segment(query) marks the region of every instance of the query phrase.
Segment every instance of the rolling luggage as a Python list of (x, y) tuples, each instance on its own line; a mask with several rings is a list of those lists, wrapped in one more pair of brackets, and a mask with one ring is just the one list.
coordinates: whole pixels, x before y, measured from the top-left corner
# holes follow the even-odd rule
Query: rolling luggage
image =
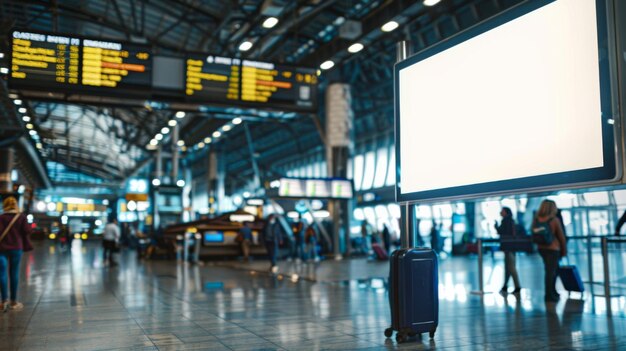
[(408, 337), (428, 332), (433, 339), (438, 323), (438, 269), (437, 256), (433, 250), (425, 248), (413, 248), (411, 249), (400, 249), (393, 252), (390, 261), (389, 296), (392, 322), (390, 328), (385, 329), (385, 336), (389, 338), (396, 331), (396, 342), (403, 343)]
[(388, 254), (387, 253), (384, 249), (384, 248), (379, 245), (378, 243), (374, 243), (373, 245), (372, 243), (372, 247), (377, 259), (380, 260), (388, 260), (389, 258)]
[(576, 266), (572, 265), (559, 266), (557, 273), (560, 278), (563, 285), (565, 289), (569, 292), (584, 292), (584, 285), (581, 278), (578, 270)]

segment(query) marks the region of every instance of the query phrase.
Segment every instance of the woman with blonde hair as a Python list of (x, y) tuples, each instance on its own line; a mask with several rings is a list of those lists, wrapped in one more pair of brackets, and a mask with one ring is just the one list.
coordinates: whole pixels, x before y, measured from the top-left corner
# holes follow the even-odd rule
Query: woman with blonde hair
[[(23, 309), (23, 304), (17, 301), (17, 290), (19, 283), (20, 260), (23, 252), (32, 250), (32, 246), (29, 237), (30, 231), (30, 227), (26, 218), (23, 214), (19, 213), (17, 201), (14, 197), (10, 196), (3, 200), (3, 212), (0, 216), (0, 288), (2, 301), (0, 304), (0, 310), (6, 311), (7, 309), (18, 310)], [(10, 304), (7, 298), (7, 269), (9, 270), (10, 282)]]
[(558, 209), (555, 202), (551, 200), (544, 200), (541, 204), (533, 221), (533, 238), (539, 233), (542, 239), (537, 244), (539, 252), (543, 260), (545, 268), (545, 300), (551, 302), (555, 302), (559, 300), (559, 295), (556, 291), (556, 284), (557, 272), (560, 258), (567, 256), (567, 249), (561, 221), (556, 217)]

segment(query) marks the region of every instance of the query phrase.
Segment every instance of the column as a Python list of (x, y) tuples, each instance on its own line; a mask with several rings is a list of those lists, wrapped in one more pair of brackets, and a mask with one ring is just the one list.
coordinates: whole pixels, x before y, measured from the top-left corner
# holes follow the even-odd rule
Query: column
[(13, 186), (12, 182), (11, 175), (14, 165), (14, 155), (13, 148), (0, 148), (0, 193), (13, 193)]

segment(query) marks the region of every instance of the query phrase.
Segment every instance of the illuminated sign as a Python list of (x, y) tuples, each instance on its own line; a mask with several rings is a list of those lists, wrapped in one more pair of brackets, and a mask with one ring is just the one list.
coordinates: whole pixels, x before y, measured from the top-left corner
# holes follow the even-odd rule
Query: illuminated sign
[(351, 199), (353, 196), (353, 188), (352, 181), (347, 179), (322, 178), (316, 179), (281, 178), (278, 193), (278, 197), (301, 198), (339, 199)]
[(64, 90), (82, 88), (89, 90), (101, 92), (113, 90), (120, 88), (145, 88), (147, 93), (151, 87), (151, 72), (152, 66), (151, 55), (147, 46), (110, 41), (89, 39), (79, 37), (46, 33), (39, 33), (20, 31), (13, 31), (11, 35), (11, 71), (9, 77), (9, 81), (12, 87), (58, 88)]

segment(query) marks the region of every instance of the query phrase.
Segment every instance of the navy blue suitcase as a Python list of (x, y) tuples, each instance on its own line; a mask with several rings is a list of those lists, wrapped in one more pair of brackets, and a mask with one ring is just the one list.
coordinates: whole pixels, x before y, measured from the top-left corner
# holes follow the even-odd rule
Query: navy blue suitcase
[(563, 285), (566, 290), (570, 292), (584, 292), (584, 285), (578, 270), (576, 266), (572, 265), (559, 266), (557, 273), (560, 278)]
[(385, 329), (385, 337), (391, 337), (396, 330), (396, 341), (400, 343), (405, 341), (408, 337), (428, 332), (432, 339), (438, 326), (438, 266), (436, 253), (432, 249), (422, 248), (396, 250), (392, 253), (390, 261), (389, 296), (392, 322), (390, 328)]

